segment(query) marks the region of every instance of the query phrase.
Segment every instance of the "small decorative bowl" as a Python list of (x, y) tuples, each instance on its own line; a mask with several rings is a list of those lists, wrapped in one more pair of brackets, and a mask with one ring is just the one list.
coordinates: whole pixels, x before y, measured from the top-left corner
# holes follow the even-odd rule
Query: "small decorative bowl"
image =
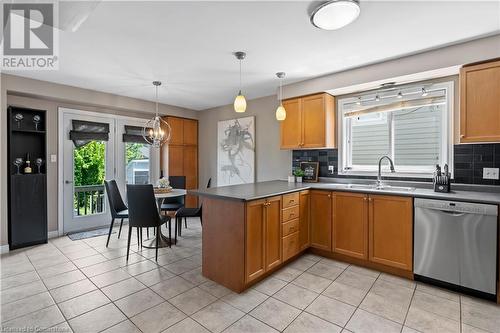
[(159, 194), (163, 193), (167, 193), (172, 192), (173, 188), (169, 186), (170, 187), (155, 187), (154, 190), (155, 193)]

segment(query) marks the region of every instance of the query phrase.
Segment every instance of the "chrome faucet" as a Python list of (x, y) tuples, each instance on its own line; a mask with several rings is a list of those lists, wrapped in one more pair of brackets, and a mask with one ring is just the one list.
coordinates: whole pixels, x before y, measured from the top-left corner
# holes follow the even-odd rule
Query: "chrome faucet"
[(378, 166), (377, 186), (377, 187), (381, 187), (383, 184), (382, 185), (381, 167), (382, 160), (385, 158), (390, 162), (390, 169), (393, 174), (395, 172), (394, 165), (392, 160), (389, 156), (385, 155), (379, 159)]

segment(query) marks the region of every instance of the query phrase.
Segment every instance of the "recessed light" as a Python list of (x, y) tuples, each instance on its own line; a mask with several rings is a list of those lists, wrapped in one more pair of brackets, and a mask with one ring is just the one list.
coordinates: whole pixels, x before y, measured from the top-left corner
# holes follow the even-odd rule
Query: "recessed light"
[(318, 28), (326, 30), (337, 30), (353, 22), (360, 14), (359, 0), (331, 0), (324, 3), (315, 9), (312, 14), (310, 20), (312, 24)]

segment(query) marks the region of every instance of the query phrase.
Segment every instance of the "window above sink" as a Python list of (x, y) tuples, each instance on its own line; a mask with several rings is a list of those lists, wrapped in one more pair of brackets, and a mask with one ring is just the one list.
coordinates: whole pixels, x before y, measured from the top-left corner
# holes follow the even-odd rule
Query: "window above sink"
[[(448, 164), (452, 170), (453, 128), (453, 116), (454, 82), (427, 82), (399, 86), (394, 85), (377, 90), (345, 96), (338, 99), (339, 134), (339, 174), (350, 175), (376, 175), (378, 168), (378, 160), (384, 155), (390, 156), (394, 163), (396, 172), (390, 175), (397, 177), (417, 177), (430, 178), (437, 164)], [(389, 172), (389, 165), (384, 163), (382, 171)]]

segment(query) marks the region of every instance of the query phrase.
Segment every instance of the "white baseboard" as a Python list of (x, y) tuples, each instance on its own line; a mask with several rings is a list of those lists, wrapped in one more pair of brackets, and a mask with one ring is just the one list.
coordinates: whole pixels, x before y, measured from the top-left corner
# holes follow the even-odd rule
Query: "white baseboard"
[(49, 239), (59, 237), (59, 231), (57, 230), (55, 231), (49, 231), (48, 233), (48, 237)]
[(9, 251), (9, 246), (8, 244), (6, 245), (0, 246), (0, 254), (8, 253)]

